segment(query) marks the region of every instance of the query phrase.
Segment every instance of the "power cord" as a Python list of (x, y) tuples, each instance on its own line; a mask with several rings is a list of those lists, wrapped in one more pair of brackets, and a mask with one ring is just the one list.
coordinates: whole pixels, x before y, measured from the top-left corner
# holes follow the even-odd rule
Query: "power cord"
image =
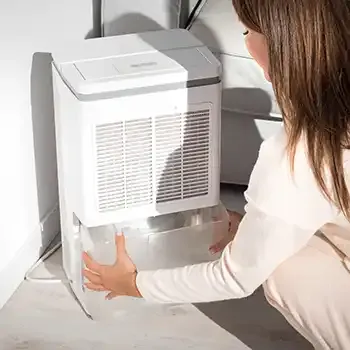
[(207, 2), (209, 0), (198, 0), (196, 4), (190, 14), (186, 23), (186, 24), (185, 28), (189, 31), (192, 26), (192, 25), (195, 21), (201, 12), (204, 6)]
[[(31, 277), (31, 275), (35, 269), (43, 263), (50, 257), (59, 249), (60, 249), (62, 245), (61, 241), (56, 244), (39, 258), (39, 259), (27, 272), (25, 276), (25, 280), (30, 282), (43, 283), (50, 283), (48, 284), (60, 283), (67, 284), (71, 282), (67, 279), (62, 279), (50, 277)], [(58, 234), (54, 236), (49, 245), (50, 246), (55, 240), (59, 235), (59, 232)]]

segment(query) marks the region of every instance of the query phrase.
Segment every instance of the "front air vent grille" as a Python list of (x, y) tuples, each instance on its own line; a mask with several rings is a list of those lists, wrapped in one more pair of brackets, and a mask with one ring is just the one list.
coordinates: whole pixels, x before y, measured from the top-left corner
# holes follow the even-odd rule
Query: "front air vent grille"
[(100, 212), (106, 212), (129, 208), (134, 208), (154, 203), (164, 203), (207, 195), (209, 187), (209, 153), (210, 113), (209, 108), (192, 112), (124, 121), (95, 126), (96, 154), (96, 177), (98, 208)]

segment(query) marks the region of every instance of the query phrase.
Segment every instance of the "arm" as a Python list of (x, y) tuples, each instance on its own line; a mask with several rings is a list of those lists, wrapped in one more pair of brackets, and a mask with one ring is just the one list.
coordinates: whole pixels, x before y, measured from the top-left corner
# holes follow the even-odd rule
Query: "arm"
[(315, 232), (311, 229), (305, 229), (289, 224), (274, 217), (267, 216), (256, 208), (252, 203), (246, 205), (246, 213), (239, 227), (236, 237), (224, 250), (220, 259), (216, 261), (175, 269), (139, 272), (137, 278), (137, 286), (142, 296), (147, 300), (164, 303), (203, 302), (245, 297), (253, 293), (269, 276), (277, 266), (304, 246)]

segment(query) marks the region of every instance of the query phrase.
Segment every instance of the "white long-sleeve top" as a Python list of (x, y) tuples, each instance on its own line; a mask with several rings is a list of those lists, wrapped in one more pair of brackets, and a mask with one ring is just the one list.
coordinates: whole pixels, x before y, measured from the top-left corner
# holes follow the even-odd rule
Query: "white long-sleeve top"
[(139, 272), (137, 276), (137, 285), (142, 295), (146, 300), (164, 303), (205, 302), (245, 297), (253, 293), (270, 275), (281, 263), (293, 255), (306, 245), (312, 236), (324, 225), (331, 222), (341, 214), (338, 209), (323, 196), (316, 182), (308, 162), (304, 145), (301, 141), (296, 151), (294, 174), (292, 175), (289, 161), (286, 151), (287, 140), (285, 132), (283, 128), (279, 133), (262, 144), (256, 164), (253, 170), (245, 196), (247, 201), (246, 212), (234, 239), (224, 250), (219, 260), (212, 262), (172, 269)]

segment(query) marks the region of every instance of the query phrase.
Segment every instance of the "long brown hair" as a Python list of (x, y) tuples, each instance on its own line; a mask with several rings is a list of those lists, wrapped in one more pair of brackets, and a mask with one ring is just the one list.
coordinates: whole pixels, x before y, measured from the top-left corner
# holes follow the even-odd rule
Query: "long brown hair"
[(289, 140), (287, 149), (291, 162), (291, 171), (293, 169), (296, 147), (301, 138), (305, 137), (309, 161), (318, 184), (324, 195), (341, 209), (348, 219), (350, 219), (350, 199), (343, 164), (343, 151), (350, 146), (349, 128), (350, 116), (350, 0), (231, 0), (239, 18), (247, 28), (263, 34), (267, 41), (269, 60), (269, 73), (276, 97), (283, 116)]

